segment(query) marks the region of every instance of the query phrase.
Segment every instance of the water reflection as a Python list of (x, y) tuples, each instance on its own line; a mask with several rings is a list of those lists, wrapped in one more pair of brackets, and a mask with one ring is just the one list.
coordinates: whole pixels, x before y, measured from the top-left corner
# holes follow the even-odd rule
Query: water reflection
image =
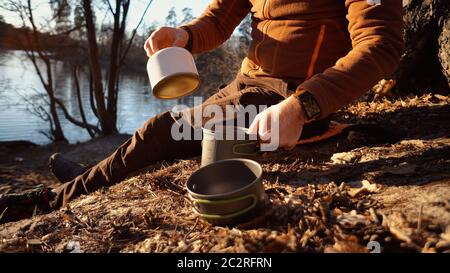
[[(49, 129), (48, 124), (28, 111), (29, 106), (23, 98), (32, 98), (35, 94), (45, 92), (31, 64), (26, 58), (25, 53), (20, 51), (0, 51), (0, 141), (19, 140), (26, 140), (41, 144), (50, 142), (40, 131)], [(160, 112), (171, 109), (177, 104), (193, 105), (193, 98), (189, 97), (179, 100), (160, 100), (150, 95), (149, 84), (146, 74), (144, 67), (142, 73), (136, 74), (123, 73), (118, 96), (118, 128), (121, 133), (132, 133), (138, 128), (149, 118)], [(76, 118), (80, 119), (79, 109), (76, 97), (71, 66), (58, 60), (54, 66), (56, 96), (63, 100), (70, 113)], [(86, 131), (73, 125), (63, 117), (63, 112), (58, 112), (65, 134), (71, 143), (88, 140), (89, 136)], [(89, 80), (83, 72), (80, 78), (82, 100), (88, 121), (95, 124), (96, 120), (89, 106)]]

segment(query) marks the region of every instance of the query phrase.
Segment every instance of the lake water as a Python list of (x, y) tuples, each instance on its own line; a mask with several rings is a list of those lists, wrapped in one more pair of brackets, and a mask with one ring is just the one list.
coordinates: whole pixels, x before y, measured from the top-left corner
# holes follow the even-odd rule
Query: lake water
[[(30, 109), (40, 104), (36, 102), (31, 104), (26, 100), (32, 100), (35, 94), (44, 92), (42, 85), (30, 61), (26, 59), (25, 53), (21, 51), (9, 51), (2, 50), (0, 54), (0, 141), (27, 140), (39, 144), (45, 144), (50, 142), (48, 138), (39, 131), (48, 131), (49, 127), (47, 122), (30, 113)], [(150, 94), (149, 83), (144, 66), (141, 73), (131, 74), (124, 73), (121, 78), (118, 99), (118, 128), (121, 133), (132, 133), (138, 128), (149, 118), (160, 112), (171, 109), (176, 105), (182, 104), (192, 106), (194, 98), (190, 97), (179, 100), (159, 100)], [(61, 61), (57, 61), (53, 64), (56, 89), (56, 96), (62, 99), (71, 114), (79, 119), (79, 110), (75, 92), (71, 66)], [(89, 136), (85, 130), (75, 126), (65, 119), (62, 112), (59, 113), (65, 136), (72, 143), (88, 140)], [(89, 101), (88, 80), (83, 72), (80, 79), (83, 104), (88, 120), (92, 123), (97, 123), (94, 115), (90, 110)]]

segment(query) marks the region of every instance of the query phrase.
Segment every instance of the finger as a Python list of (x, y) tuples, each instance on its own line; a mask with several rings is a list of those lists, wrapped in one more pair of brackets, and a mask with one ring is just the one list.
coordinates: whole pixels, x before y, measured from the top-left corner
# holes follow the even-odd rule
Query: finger
[(258, 134), (258, 128), (259, 120), (258, 116), (256, 116), (252, 123), (247, 131), (248, 134), (252, 134), (254, 135)]
[(160, 50), (159, 44), (159, 40), (155, 37), (154, 37), (150, 40), (150, 44), (151, 54), (152, 55)]
[(268, 120), (267, 115), (262, 115), (264, 116), (260, 119), (258, 129), (258, 134), (262, 141), (268, 141), (268, 134), (270, 130), (268, 123)]
[(269, 130), (267, 131), (266, 131), (262, 134), (260, 134), (260, 139), (261, 137), (262, 142), (266, 143), (270, 142), (271, 138), (271, 131)]
[(163, 33), (161, 29), (157, 29), (159, 30), (156, 30), (150, 35), (149, 40), (149, 46), (151, 55), (155, 54), (157, 51), (161, 49), (160, 47), (161, 41), (161, 37), (163, 34)]
[(144, 49), (146, 53), (147, 56), (150, 57), (151, 57), (152, 53), (150, 47), (150, 41), (149, 39), (151, 38), (149, 38), (145, 41), (144, 45)]

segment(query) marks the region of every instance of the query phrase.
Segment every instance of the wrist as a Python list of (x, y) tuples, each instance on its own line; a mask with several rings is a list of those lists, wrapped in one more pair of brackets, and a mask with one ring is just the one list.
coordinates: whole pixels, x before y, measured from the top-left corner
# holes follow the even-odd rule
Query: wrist
[(292, 113), (295, 118), (299, 123), (304, 124), (307, 120), (307, 118), (304, 111), (302, 106), (298, 99), (294, 96), (291, 96), (286, 99), (286, 100), (288, 104), (292, 110)]
[(187, 50), (191, 52), (192, 50), (192, 33), (188, 26), (181, 26), (177, 28), (183, 31), (184, 31), (184, 35), (186, 36), (186, 42), (184, 46), (183, 47)]

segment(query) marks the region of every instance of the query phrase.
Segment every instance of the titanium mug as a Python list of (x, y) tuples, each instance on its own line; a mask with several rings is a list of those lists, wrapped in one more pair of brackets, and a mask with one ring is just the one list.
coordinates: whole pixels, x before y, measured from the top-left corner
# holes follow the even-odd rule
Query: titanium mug
[(210, 129), (202, 128), (203, 133), (201, 163), (201, 166), (205, 166), (214, 162), (221, 160), (235, 158), (253, 158), (259, 154), (259, 142), (255, 135), (249, 135), (246, 128), (241, 127), (216, 125), (214, 130)]
[(194, 92), (198, 89), (200, 81), (199, 76), (192, 54), (186, 49), (179, 47), (168, 47), (157, 52), (148, 59), (147, 66), (147, 71), (152, 90), (154, 96), (160, 99), (174, 99), (186, 96)]
[(264, 187), (262, 183), (262, 166), (254, 160), (238, 158), (240, 159), (230, 159), (218, 161), (202, 167), (191, 175), (186, 184), (189, 196), (192, 201), (194, 213), (209, 222), (218, 225), (226, 225), (235, 224), (249, 220), (257, 214), (258, 210), (263, 207), (265, 199), (265, 194)]

